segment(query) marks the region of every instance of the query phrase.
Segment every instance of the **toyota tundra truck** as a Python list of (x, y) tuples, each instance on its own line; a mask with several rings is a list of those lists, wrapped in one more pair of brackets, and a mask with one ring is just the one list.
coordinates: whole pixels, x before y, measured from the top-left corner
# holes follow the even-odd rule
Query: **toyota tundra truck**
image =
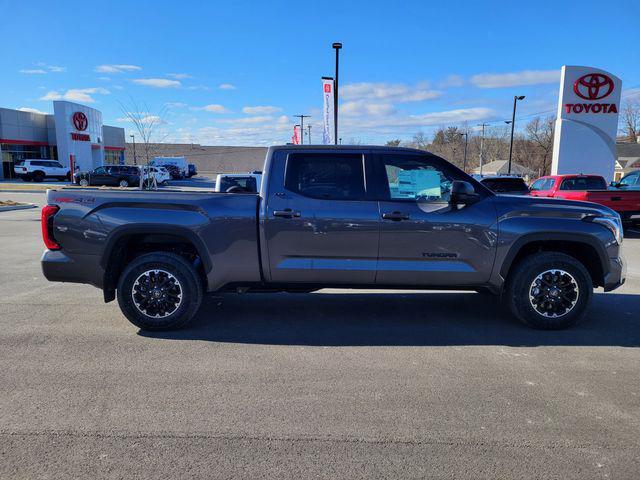
[(258, 193), (155, 191), (71, 188), (47, 191), (47, 204), (42, 211), (42, 235), (47, 248), (42, 257), (42, 270), (49, 281), (89, 283), (101, 289), (106, 303), (116, 298), (123, 313), (135, 326), (149, 331), (181, 328), (195, 316), (207, 292), (309, 292), (324, 288), (433, 289), (468, 290), (501, 295), (516, 318), (534, 328), (557, 329), (574, 325), (585, 312), (595, 287), (610, 291), (624, 283), (626, 267), (621, 255), (623, 236), (620, 215), (605, 206), (585, 202), (495, 194), (446, 160), (424, 151), (402, 148), (350, 146), (281, 146), (269, 148)]

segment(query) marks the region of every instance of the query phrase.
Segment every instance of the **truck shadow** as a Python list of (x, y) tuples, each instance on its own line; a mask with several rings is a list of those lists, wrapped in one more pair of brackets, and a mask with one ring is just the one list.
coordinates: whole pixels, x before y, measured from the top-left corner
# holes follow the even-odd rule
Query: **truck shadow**
[(496, 298), (472, 293), (344, 293), (278, 294), (231, 294), (218, 297), (207, 297), (194, 321), (186, 329), (170, 332), (138, 332), (142, 336), (166, 339), (277, 345), (333, 346), (440, 346), (461, 345), (550, 346), (613, 346), (640, 347), (640, 295), (605, 293), (595, 294), (587, 315), (577, 327), (562, 331), (537, 331), (522, 325), (509, 314)]

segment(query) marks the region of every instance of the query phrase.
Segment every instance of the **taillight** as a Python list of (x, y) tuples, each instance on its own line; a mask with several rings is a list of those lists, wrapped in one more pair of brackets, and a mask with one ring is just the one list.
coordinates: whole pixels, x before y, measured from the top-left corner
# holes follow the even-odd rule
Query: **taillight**
[(43, 207), (41, 215), (41, 225), (43, 240), (46, 247), (50, 250), (58, 250), (62, 247), (55, 241), (53, 233), (53, 219), (54, 215), (59, 211), (59, 207), (55, 205), (47, 205)]

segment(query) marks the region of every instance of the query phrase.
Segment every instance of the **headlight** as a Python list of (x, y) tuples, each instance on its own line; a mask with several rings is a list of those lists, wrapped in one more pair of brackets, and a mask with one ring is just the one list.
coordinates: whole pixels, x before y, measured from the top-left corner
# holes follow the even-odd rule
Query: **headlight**
[(601, 225), (609, 229), (612, 233), (617, 243), (621, 245), (623, 241), (623, 228), (622, 221), (620, 215), (616, 214), (615, 216), (611, 215), (591, 216), (587, 218), (588, 220)]

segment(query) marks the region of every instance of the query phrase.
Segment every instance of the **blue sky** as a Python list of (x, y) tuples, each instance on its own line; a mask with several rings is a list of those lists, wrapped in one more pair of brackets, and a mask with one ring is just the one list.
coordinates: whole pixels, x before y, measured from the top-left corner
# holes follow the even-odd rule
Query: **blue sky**
[(216, 145), (262, 145), (289, 141), (295, 113), (312, 114), (312, 141), (320, 137), (321, 76), (333, 74), (334, 60), (331, 42), (341, 41), (341, 138), (377, 144), (392, 138), (408, 139), (418, 131), (429, 132), (440, 126), (488, 121), (498, 125), (509, 116), (514, 93), (528, 96), (519, 106), (520, 126), (535, 113), (553, 114), (557, 100), (560, 65), (592, 65), (621, 76), (626, 96), (640, 97), (640, 1), (524, 2), (411, 1), (303, 2), (187, 2), (49, 2), (0, 1), (3, 14), (1, 52), (2, 58), (0, 106), (52, 112), (51, 99), (79, 100), (103, 111), (104, 123), (129, 128), (120, 106), (133, 100), (148, 107), (149, 116), (161, 113), (164, 121), (159, 133), (165, 140)]

